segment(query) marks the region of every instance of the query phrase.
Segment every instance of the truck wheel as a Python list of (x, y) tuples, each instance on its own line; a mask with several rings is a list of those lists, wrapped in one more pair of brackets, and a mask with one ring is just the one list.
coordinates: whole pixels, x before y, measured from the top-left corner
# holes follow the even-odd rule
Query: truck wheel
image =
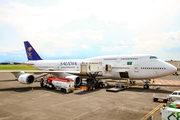
[(43, 87), (45, 85), (42, 83), (40, 83), (40, 86)]
[(66, 89), (64, 89), (64, 93), (66, 93)]
[(156, 102), (159, 100), (156, 98), (154, 98), (153, 101)]

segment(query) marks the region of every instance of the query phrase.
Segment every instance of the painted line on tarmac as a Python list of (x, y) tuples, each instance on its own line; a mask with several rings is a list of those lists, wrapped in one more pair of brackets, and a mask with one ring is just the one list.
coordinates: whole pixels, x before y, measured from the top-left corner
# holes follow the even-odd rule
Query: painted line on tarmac
[(162, 103), (160, 104), (151, 111), (140, 120), (146, 120), (148, 118), (161, 107), (162, 107), (164, 103)]

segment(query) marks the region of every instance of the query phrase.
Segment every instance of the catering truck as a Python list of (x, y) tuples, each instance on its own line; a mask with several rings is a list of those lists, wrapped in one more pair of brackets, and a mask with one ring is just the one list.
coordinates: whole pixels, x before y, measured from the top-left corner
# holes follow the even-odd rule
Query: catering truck
[(44, 80), (43, 84), (43, 86), (41, 81), (41, 85), (42, 87), (51, 88), (55, 88), (57, 90), (61, 90), (61, 91), (66, 93), (71, 92), (73, 92), (75, 88), (74, 87), (74, 81), (72, 79), (68, 78), (53, 77), (48, 77), (48, 78)]
[(179, 120), (180, 118), (180, 101), (173, 101), (175, 102), (171, 103), (169, 107), (167, 107), (164, 105), (162, 106), (164, 107), (160, 108), (161, 120)]

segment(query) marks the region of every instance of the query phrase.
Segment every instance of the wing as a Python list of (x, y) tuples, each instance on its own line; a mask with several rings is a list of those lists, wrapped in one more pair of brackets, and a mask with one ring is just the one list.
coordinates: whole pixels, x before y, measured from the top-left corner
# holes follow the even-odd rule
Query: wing
[[(49, 74), (58, 73), (68, 73), (74, 75), (80, 76), (83, 77), (87, 77), (87, 74), (85, 73), (83, 73), (79, 71), (20, 71), (22, 70), (16, 71), (12, 71), (8, 70), (10, 71), (6, 70), (6, 71), (1, 70), (0, 72), (8, 73), (12, 73), (15, 74), (21, 72), (35, 74), (40, 74), (45, 73)], [(102, 76), (102, 73), (101, 73), (99, 74), (98, 75), (98, 76)]]

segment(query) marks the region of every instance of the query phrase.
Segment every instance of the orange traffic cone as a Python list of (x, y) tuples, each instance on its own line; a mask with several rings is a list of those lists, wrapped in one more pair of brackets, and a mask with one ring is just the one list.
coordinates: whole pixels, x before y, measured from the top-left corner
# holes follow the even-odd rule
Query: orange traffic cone
[(32, 86), (32, 90), (33, 92), (33, 88)]

